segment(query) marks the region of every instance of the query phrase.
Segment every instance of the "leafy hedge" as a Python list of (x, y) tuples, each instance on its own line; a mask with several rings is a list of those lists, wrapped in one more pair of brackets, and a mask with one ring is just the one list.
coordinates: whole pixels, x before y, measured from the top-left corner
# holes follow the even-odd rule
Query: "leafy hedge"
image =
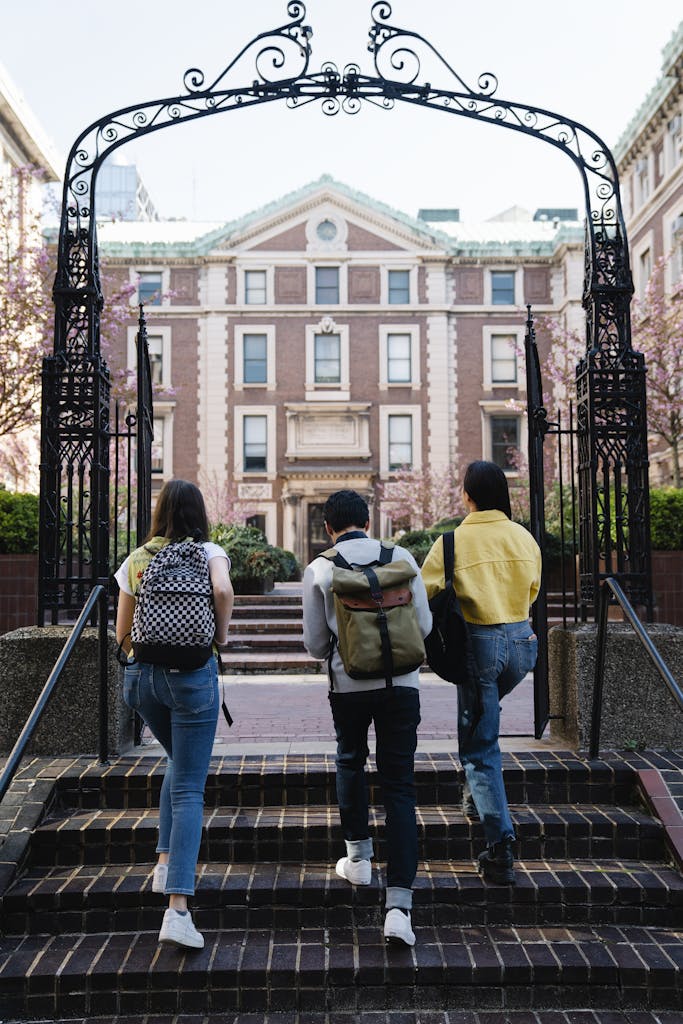
[(651, 532), (653, 549), (666, 551), (677, 550), (683, 550), (683, 489), (669, 488), (650, 490)]
[(262, 579), (270, 577), (275, 581), (284, 582), (300, 579), (301, 571), (300, 565), (292, 552), (269, 544), (264, 534), (257, 527), (237, 525), (217, 524), (211, 528), (210, 539), (224, 548), (231, 561), (231, 576), (232, 580), (253, 578)]
[(15, 493), (0, 489), (0, 554), (32, 554), (38, 551), (39, 517), (39, 499), (37, 495)]

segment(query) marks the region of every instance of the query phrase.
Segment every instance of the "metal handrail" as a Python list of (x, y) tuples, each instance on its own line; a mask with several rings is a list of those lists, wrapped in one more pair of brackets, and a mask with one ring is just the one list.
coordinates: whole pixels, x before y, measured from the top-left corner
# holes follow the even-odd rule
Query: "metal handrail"
[(645, 630), (635, 611), (618, 582), (614, 578), (610, 577), (604, 580), (599, 592), (598, 631), (589, 755), (591, 759), (598, 757), (603, 694), (603, 684), (606, 648), (608, 611), (611, 591), (636, 633), (655, 668), (678, 704), (679, 708), (683, 711), (683, 692)]
[(92, 590), (43, 688), (34, 705), (33, 709), (10, 754), (0, 779), (0, 803), (4, 797), (13, 779), (29, 742), (45, 710), (55, 688), (96, 605), (98, 606), (98, 663), (99, 685), (99, 761), (106, 765), (108, 757), (108, 709), (107, 664), (108, 588), (99, 583)]

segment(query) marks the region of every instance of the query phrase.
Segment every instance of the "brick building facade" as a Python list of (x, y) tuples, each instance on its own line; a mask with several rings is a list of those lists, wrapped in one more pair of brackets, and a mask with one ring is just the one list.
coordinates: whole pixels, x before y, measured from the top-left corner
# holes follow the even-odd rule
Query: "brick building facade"
[[(508, 448), (525, 445), (525, 418), (509, 401), (525, 398), (524, 369), (518, 351), (523, 341), (526, 301), (539, 316), (558, 316), (570, 327), (581, 323), (580, 297), (584, 232), (572, 211), (538, 211), (536, 219), (517, 210), (481, 225), (465, 225), (428, 210), (415, 220), (326, 177), (230, 225), (197, 225), (182, 222), (103, 224), (99, 230), (100, 252), (108, 273), (139, 281), (139, 298), (146, 299), (153, 375), (160, 389), (155, 404), (154, 476), (160, 481), (174, 475), (195, 479), (210, 493), (225, 487), (250, 507), (269, 537), (306, 560), (322, 545), (320, 508), (329, 492), (348, 485), (367, 495), (373, 507), (373, 528), (384, 536), (392, 530), (390, 501), (375, 501), (378, 482), (388, 483), (399, 467), (448, 469), (457, 475), (471, 458), (494, 458), (514, 477)], [(132, 317), (126, 338), (119, 339), (119, 358), (133, 366), (135, 323)]]

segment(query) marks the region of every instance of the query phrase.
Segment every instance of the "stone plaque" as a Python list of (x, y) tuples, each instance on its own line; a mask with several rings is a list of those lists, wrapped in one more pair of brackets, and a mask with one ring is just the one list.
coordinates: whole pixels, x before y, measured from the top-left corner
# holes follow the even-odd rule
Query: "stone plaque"
[(240, 483), (238, 486), (238, 498), (242, 500), (272, 500), (272, 485), (269, 483)]

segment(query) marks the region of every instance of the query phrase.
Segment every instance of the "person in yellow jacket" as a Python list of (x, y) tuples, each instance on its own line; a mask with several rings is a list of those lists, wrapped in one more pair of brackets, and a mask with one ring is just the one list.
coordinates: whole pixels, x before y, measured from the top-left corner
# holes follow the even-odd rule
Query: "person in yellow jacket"
[[(529, 625), (529, 609), (538, 594), (541, 576), (541, 551), (530, 533), (522, 525), (512, 522), (508, 484), (503, 470), (492, 462), (478, 461), (468, 465), (463, 484), (463, 497), (468, 514), (455, 532), (455, 559), (454, 584), (469, 631), (474, 658), (479, 674), (479, 705), (476, 692), (458, 686), (458, 722), (459, 756), (465, 772), (467, 786), (484, 827), (487, 847), (479, 856), (479, 868), (487, 882), (514, 884), (514, 831), (504, 787), (499, 741), (500, 701), (533, 669), (537, 656), (537, 639)], [(429, 599), (444, 588), (443, 539), (437, 539), (423, 564), (422, 574)]]

